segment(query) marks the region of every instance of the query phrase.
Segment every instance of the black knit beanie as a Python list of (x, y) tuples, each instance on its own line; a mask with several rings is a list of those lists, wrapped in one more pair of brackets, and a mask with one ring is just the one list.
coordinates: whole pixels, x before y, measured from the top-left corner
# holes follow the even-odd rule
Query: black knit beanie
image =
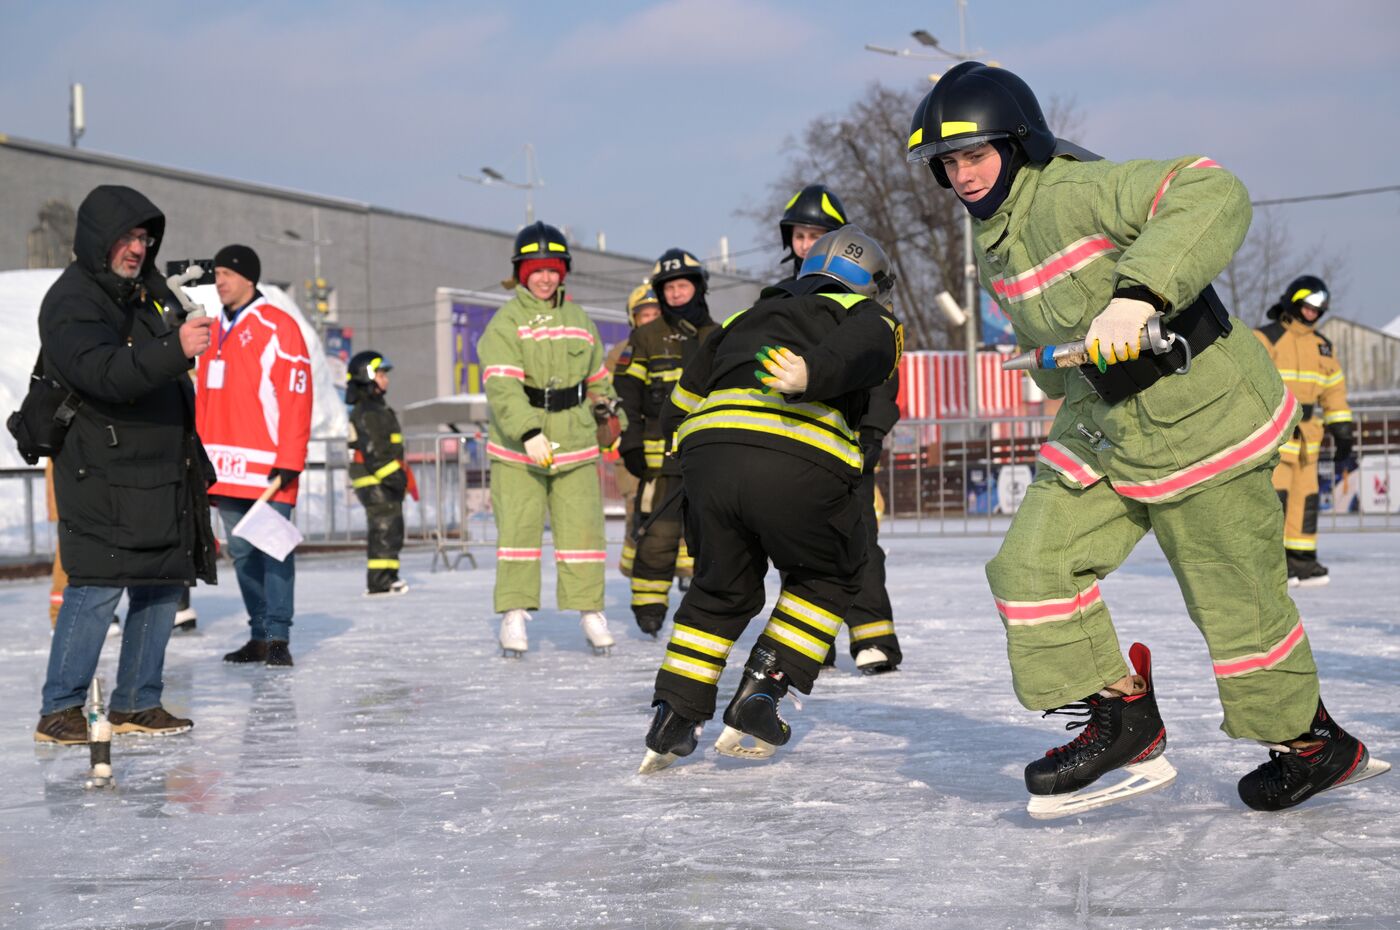
[(260, 259), (254, 250), (247, 246), (238, 244), (232, 244), (224, 247), (217, 252), (214, 258), (214, 268), (222, 267), (234, 271), (256, 285), (259, 281), (260, 271)]

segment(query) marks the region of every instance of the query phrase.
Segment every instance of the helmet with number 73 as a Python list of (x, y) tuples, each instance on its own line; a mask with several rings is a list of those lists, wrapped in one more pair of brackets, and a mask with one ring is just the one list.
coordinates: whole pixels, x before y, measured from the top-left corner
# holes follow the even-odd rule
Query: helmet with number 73
[(798, 280), (812, 276), (824, 276), (840, 283), (852, 293), (885, 302), (894, 285), (895, 277), (891, 271), (889, 259), (881, 246), (856, 225), (848, 224), (817, 239), (798, 272)]
[(939, 156), (999, 139), (1008, 139), (1018, 144), (1031, 164), (1045, 164), (1056, 151), (1057, 140), (1049, 128), (1037, 99), (1025, 81), (1010, 71), (976, 62), (963, 62), (945, 73), (919, 104), (913, 116), (908, 144), (908, 161), (927, 163), (938, 184), (945, 188), (951, 186)]
[(695, 285), (698, 297), (704, 295), (709, 275), (708, 271), (693, 254), (679, 248), (672, 248), (663, 253), (654, 263), (650, 276), (651, 288), (657, 296), (662, 296), (665, 282), (678, 278), (690, 278)]

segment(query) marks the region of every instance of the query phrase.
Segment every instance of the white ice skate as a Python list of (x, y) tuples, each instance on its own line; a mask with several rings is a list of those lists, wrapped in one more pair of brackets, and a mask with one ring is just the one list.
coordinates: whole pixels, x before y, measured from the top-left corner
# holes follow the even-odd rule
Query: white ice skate
[(887, 653), (881, 648), (877, 646), (872, 646), (860, 650), (855, 657), (855, 662), (857, 669), (866, 675), (874, 675), (897, 670), (897, 666), (892, 663)]
[(408, 593), (410, 589), (406, 583), (399, 578), (392, 582), (388, 588), (382, 591), (373, 591), (367, 590), (364, 594), (365, 597), (376, 598), (388, 597), (404, 595)]
[(776, 753), (778, 746), (730, 726), (726, 725), (714, 744), (715, 751), (727, 756), (749, 760), (760, 760), (770, 758)]
[(601, 611), (583, 611), (581, 615), (581, 626), (585, 636), (595, 655), (608, 655), (616, 642), (609, 629), (607, 619)]
[(503, 657), (512, 658), (522, 658), (528, 649), (528, 642), (526, 623), (531, 617), (525, 609), (513, 609), (507, 611), (500, 622), (499, 640)]
[(191, 607), (176, 611), (174, 622), (173, 632), (180, 633), (189, 633), (194, 632), (197, 628), (197, 612)]
[(1114, 784), (1105, 786), (1091, 786), (1071, 794), (1031, 796), (1026, 810), (1034, 819), (1051, 819), (1075, 815), (1121, 802), (1133, 797), (1159, 790), (1170, 785), (1177, 775), (1175, 768), (1161, 755), (1138, 764), (1129, 765), (1110, 773), (1109, 778), (1121, 771), (1126, 775)]

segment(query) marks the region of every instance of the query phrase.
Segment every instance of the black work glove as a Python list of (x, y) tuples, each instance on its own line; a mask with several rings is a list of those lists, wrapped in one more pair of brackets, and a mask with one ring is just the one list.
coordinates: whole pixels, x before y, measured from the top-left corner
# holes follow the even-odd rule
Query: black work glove
[(1331, 437), (1334, 449), (1333, 459), (1336, 475), (1339, 477), (1356, 468), (1357, 464), (1354, 455), (1354, 431), (1351, 423), (1339, 423), (1330, 428)]
[(281, 482), (280, 489), (285, 490), (296, 480), (300, 473), (300, 470), (284, 468), (274, 468), (269, 471), (268, 479), (269, 485), (276, 478), (281, 477)]
[(644, 449), (640, 448), (632, 448), (621, 454), (624, 466), (628, 472), (639, 479), (646, 476), (647, 468)]
[(863, 429), (860, 434), (860, 445), (863, 461), (862, 474), (872, 474), (879, 463), (883, 448), (883, 436), (873, 431)]

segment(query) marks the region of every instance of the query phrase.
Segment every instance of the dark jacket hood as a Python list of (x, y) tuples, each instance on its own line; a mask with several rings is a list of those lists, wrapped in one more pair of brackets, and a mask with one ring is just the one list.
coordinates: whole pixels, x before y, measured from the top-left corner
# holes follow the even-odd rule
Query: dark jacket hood
[(107, 261), (112, 247), (120, 236), (137, 227), (144, 227), (156, 242), (147, 252), (140, 277), (145, 280), (152, 274), (163, 237), (165, 226), (165, 215), (146, 197), (132, 188), (115, 185), (101, 185), (91, 191), (79, 206), (74, 243), (74, 252), (77, 263), (92, 276), (99, 276), (109, 272)]

